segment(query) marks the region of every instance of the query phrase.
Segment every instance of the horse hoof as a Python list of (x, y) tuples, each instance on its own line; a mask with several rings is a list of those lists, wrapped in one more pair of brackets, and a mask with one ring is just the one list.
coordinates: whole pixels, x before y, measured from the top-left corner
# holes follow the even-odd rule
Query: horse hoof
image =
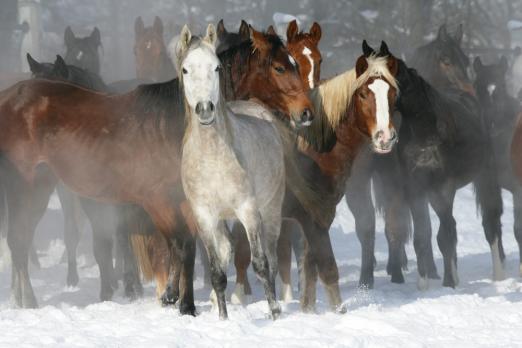
[(404, 277), (402, 273), (403, 272), (397, 272), (399, 273), (394, 272), (391, 277), (391, 282), (394, 283), (399, 284), (403, 284), (405, 281)]
[(425, 291), (429, 289), (429, 279), (430, 278), (426, 277), (419, 276), (417, 280), (417, 286), (418, 290), (423, 291)]
[(110, 289), (106, 289), (101, 291), (100, 294), (100, 299), (102, 302), (105, 301), (111, 301), (113, 296), (113, 291), (111, 287)]
[(194, 303), (190, 303), (180, 302), (179, 309), (181, 315), (190, 315), (195, 317), (196, 315), (196, 309)]
[(304, 313), (308, 313), (312, 314), (317, 312), (316, 311), (315, 305), (311, 304), (305, 305), (301, 304), (301, 311)]
[(281, 315), (282, 310), (281, 309), (280, 305), (276, 302), (276, 303), (271, 309), (271, 317), (273, 320), (277, 320)]
[(77, 273), (75, 272), (73, 273), (69, 273), (66, 280), (67, 286), (71, 287), (75, 287), (78, 285), (79, 281), (79, 277)]
[(334, 312), (338, 314), (346, 314), (348, 310), (348, 309), (346, 304), (341, 304), (337, 306), (336, 307), (334, 311)]
[(175, 293), (169, 285), (161, 297), (161, 301), (163, 306), (173, 306), (177, 302), (179, 298), (179, 294)]

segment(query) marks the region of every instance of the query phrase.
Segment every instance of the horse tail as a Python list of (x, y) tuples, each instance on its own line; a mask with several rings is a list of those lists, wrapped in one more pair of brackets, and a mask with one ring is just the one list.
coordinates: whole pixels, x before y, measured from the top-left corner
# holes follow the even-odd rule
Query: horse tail
[(134, 255), (135, 255), (138, 268), (143, 280), (147, 282), (151, 282), (154, 278), (154, 272), (150, 255), (149, 251), (149, 247), (152, 237), (153, 236), (148, 235), (133, 233), (131, 236), (131, 244)]

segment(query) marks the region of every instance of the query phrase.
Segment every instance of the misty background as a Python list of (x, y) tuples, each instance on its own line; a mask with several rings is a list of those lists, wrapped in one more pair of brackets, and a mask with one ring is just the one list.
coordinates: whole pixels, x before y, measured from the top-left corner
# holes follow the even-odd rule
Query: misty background
[[(25, 68), (25, 53), (21, 46), (27, 47), (28, 35), (33, 41), (30, 45), (33, 56), (42, 61), (54, 61), (56, 54), (64, 54), (63, 33), (69, 24), (77, 36), (88, 36), (95, 26), (100, 28), (103, 46), (100, 51), (102, 66), (102, 76), (106, 82), (136, 77), (133, 48), (134, 40), (134, 22), (137, 16), (142, 16), (146, 26), (151, 26), (155, 15), (159, 16), (164, 22), (166, 43), (181, 30), (182, 26), (187, 22), (194, 32), (202, 32), (208, 23), (216, 23), (223, 18), (228, 31), (237, 29), (242, 18), (259, 30), (266, 29), (273, 21), (274, 13), (290, 14), (297, 17), (303, 30), (307, 30), (314, 21), (319, 22), (323, 30), (321, 49), (323, 56), (322, 77), (326, 78), (352, 67), (355, 59), (361, 52), (362, 38), (377, 46), (384, 39), (394, 54), (406, 59), (415, 48), (433, 38), (441, 24), (446, 23), (450, 32), (462, 22), (464, 29), (463, 47), (471, 56), (480, 54), (486, 64), (504, 53), (511, 63), (520, 52), (518, 47), (522, 45), (522, 0), (337, 0), (333, 1), (307, 0), (78, 0), (0, 0), (0, 73), (22, 72)], [(21, 24), (24, 19), (30, 24)]]

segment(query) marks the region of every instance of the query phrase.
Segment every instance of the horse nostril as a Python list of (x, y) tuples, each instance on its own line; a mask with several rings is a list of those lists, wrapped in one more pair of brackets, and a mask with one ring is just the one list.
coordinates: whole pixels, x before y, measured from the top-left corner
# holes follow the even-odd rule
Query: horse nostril
[(211, 112), (213, 112), (215, 108), (214, 104), (212, 103), (214, 102), (209, 102), (209, 108)]
[(313, 120), (313, 115), (309, 109), (305, 109), (302, 114), (301, 117), (301, 121), (304, 122), (309, 122)]
[(203, 106), (201, 102), (198, 102), (196, 105), (196, 106), (195, 110), (196, 114), (200, 115), (203, 109)]

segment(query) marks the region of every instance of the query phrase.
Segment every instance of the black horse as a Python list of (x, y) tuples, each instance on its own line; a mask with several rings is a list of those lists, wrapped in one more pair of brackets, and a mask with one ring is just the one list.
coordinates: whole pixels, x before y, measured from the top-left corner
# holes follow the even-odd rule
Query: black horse
[[(129, 223), (124, 210), (126, 207), (102, 203), (76, 196), (60, 184), (57, 188), (64, 216), (64, 239), (66, 247), (68, 267), (67, 284), (71, 286), (76, 286), (79, 280), (77, 268), (76, 253), (79, 241), (79, 233), (77, 219), (78, 198), (81, 207), (90, 221), (93, 233), (93, 251), (100, 270), (101, 285), (100, 300), (110, 300), (117, 285), (117, 276), (113, 264), (113, 242), (116, 236), (118, 241), (117, 246), (123, 260), (123, 277), (126, 296), (132, 299), (142, 295), (143, 290), (138, 273), (135, 259), (130, 247), (128, 227)], [(27, 59), (34, 78), (41, 78), (65, 81), (90, 89), (101, 92), (109, 93), (111, 90), (97, 74), (72, 65), (67, 65), (62, 57), (58, 55), (54, 63), (39, 63), (28, 54)]]
[(90, 35), (82, 38), (76, 37), (71, 28), (68, 26), (65, 31), (64, 36), (64, 41), (66, 48), (65, 61), (66, 63), (89, 71), (96, 74), (100, 74), (100, 62), (98, 50), (101, 45), (101, 37), (99, 29), (95, 27)]
[(491, 160), (493, 156), (488, 130), (483, 118), (480, 106), (470, 87), (466, 72), (468, 61), (460, 48), (461, 30), (454, 36), (448, 35), (443, 25), (436, 40), (417, 50), (414, 61), (421, 70), (421, 75), (428, 76), (426, 80), (401, 60), (397, 77), (401, 90), (397, 106), (402, 115), (402, 123), (399, 134), (398, 152), (403, 174), (406, 180), (406, 194), (413, 220), (414, 230), (414, 245), (417, 257), (420, 289), (428, 286), (427, 277), (436, 277), (431, 244), (431, 223), (429, 215), (428, 202), (439, 217), (440, 223), (437, 239), (444, 261), (443, 286), (454, 287), (458, 284), (456, 247), (457, 239), (456, 223), (453, 214), (453, 204), (456, 190), (473, 181), (477, 192), (477, 201), (481, 207), (484, 230), (493, 254), (495, 278), (501, 277), (502, 267), (500, 218), (502, 211), (500, 190)]
[(510, 152), (511, 141), (515, 127), (518, 115), (521, 110), (520, 101), (508, 94), (506, 83), (506, 74), (508, 70), (508, 63), (506, 58), (502, 57), (497, 64), (483, 65), (481, 60), (478, 56), (474, 61), (473, 66), (476, 73), (475, 88), (487, 122), (490, 131), (494, 154), (495, 166), (500, 186), (512, 193), (513, 197), (514, 232), (519, 248), (521, 264), (519, 268), (520, 273), (522, 276), (522, 187), (515, 178), (511, 165)]

